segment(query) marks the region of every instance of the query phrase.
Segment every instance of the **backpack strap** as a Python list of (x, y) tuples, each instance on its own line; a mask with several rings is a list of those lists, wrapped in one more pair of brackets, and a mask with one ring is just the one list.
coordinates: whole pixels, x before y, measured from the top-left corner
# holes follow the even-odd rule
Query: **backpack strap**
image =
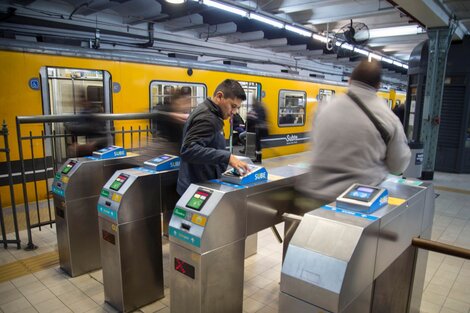
[(388, 145), (389, 142), (391, 138), (390, 134), (387, 132), (385, 128), (380, 122), (374, 115), (355, 94), (350, 91), (348, 91), (347, 95), (355, 102), (368, 117), (374, 125), (379, 132), (386, 145)]

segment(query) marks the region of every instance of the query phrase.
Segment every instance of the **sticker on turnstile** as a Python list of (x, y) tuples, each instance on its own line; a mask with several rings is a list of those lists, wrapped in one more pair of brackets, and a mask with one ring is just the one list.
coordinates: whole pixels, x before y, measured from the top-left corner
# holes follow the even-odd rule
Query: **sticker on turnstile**
[(98, 212), (103, 214), (115, 220), (117, 220), (117, 212), (100, 204), (98, 204), (97, 209), (98, 207)]
[(175, 270), (193, 279), (195, 278), (195, 267), (187, 263), (180, 259), (176, 258), (174, 260), (174, 266)]
[(58, 195), (63, 197), (64, 195), (64, 190), (61, 189), (61, 188), (54, 186), (52, 186), (52, 192)]
[(197, 237), (189, 233), (175, 228), (170, 226), (170, 228), (169, 235), (174, 237), (180, 240), (197, 247), (200, 247), (200, 238)]
[(374, 221), (378, 219), (378, 217), (362, 213), (358, 212), (351, 211), (335, 207), (329, 205), (325, 205), (320, 208), (336, 212), (350, 215), (358, 217), (363, 218)]

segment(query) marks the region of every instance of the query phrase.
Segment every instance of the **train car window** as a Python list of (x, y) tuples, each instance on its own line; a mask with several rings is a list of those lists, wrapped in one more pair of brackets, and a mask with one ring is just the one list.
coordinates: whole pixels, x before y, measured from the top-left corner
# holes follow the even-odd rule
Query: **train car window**
[(171, 105), (178, 105), (177, 109), (183, 113), (190, 113), (197, 105), (205, 100), (207, 96), (207, 89), (205, 85), (201, 84), (177, 82), (157, 81), (152, 81), (150, 85), (150, 110), (152, 111), (160, 107), (167, 107)]
[[(43, 104), (43, 115), (78, 114), (111, 113), (111, 74), (103, 70), (54, 67), (45, 66), (40, 69), (41, 83), (41, 89)], [(73, 122), (66, 123), (54, 123), (45, 126), (45, 134), (50, 135), (54, 132), (58, 134), (72, 134), (73, 136), (66, 137), (56, 141), (54, 147), (50, 146), (46, 146), (47, 154), (52, 153), (51, 149), (55, 149), (56, 162), (61, 163), (68, 158), (75, 155), (78, 147), (96, 143), (96, 138), (89, 137), (89, 132), (91, 128), (95, 129), (95, 126), (88, 128)], [(98, 132), (109, 132), (111, 128), (112, 122), (98, 125), (103, 128)], [(106, 140), (101, 138), (103, 143)]]
[(239, 81), (240, 84), (243, 88), (246, 94), (246, 100), (242, 102), (242, 104), (238, 112), (245, 122), (247, 121), (247, 115), (252, 109), (252, 107), (255, 102), (260, 100), (260, 93), (261, 87), (260, 83)]
[(78, 114), (85, 110), (92, 110), (97, 113), (102, 113), (106, 112), (104, 101), (104, 71), (96, 70), (91, 70), (64, 68), (57, 68), (47, 67), (47, 76), (49, 88), (49, 96), (50, 114)]
[(281, 90), (279, 96), (278, 124), (280, 126), (301, 126), (305, 124), (305, 118), (306, 92), (300, 91)]
[(325, 89), (319, 89), (318, 100), (319, 101), (328, 101), (333, 97), (331, 96), (335, 95), (335, 90)]

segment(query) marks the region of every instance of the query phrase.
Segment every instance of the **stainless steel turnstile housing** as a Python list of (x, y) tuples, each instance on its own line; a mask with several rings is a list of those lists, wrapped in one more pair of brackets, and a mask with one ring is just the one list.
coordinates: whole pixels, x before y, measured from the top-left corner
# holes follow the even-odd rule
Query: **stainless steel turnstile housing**
[(117, 171), (104, 186), (98, 205), (99, 224), (105, 301), (122, 312), (128, 312), (164, 297), (162, 253), (161, 224), (161, 212), (173, 209), (178, 196), (176, 192), (177, 170), (171, 170), (158, 172), (143, 168), (136, 168)]
[(434, 191), (432, 185), (425, 183), (418, 187), (396, 182), (386, 181), (379, 185), (389, 190), (389, 205), (369, 215), (352, 215), (330, 210), (335, 207), (334, 202), (330, 207), (318, 209), (305, 214), (289, 245), (282, 268), (280, 292), (279, 312), (314, 313), (326, 312), (343, 313), (396, 313), (409, 312), (418, 313), (423, 289), (427, 252), (415, 248), (410, 244), (413, 237), (430, 238), (434, 211)]
[(287, 166), (269, 171), (268, 182), (245, 187), (224, 183), (213, 182), (191, 185), (177, 203), (170, 224), (170, 308), (172, 313), (221, 313), (242, 312), (243, 302), (245, 239), (250, 235), (281, 222), (283, 213), (290, 207), (292, 196), (292, 188), (297, 177), (304, 174), (307, 170), (295, 167)]
[(101, 268), (98, 222), (96, 207), (102, 186), (113, 174), (117, 170), (137, 166), (136, 155), (128, 152), (127, 156), (109, 159), (84, 158), (74, 158), (67, 160), (57, 173), (52, 186), (58, 247), (60, 266), (66, 273), (73, 277)]

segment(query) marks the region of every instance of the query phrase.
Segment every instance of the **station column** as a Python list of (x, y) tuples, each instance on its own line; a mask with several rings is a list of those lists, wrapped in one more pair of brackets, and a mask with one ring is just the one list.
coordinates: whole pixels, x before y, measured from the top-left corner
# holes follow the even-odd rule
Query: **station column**
[(449, 27), (443, 28), (432, 28), (427, 30), (429, 41), (429, 53), (425, 87), (424, 104), (422, 118), (422, 124), (420, 137), (424, 145), (424, 158), (422, 175), (421, 179), (429, 180), (433, 179), (438, 137), (441, 107), (442, 107), (442, 98), (448, 52), (455, 29), (455, 24), (451, 23)]

